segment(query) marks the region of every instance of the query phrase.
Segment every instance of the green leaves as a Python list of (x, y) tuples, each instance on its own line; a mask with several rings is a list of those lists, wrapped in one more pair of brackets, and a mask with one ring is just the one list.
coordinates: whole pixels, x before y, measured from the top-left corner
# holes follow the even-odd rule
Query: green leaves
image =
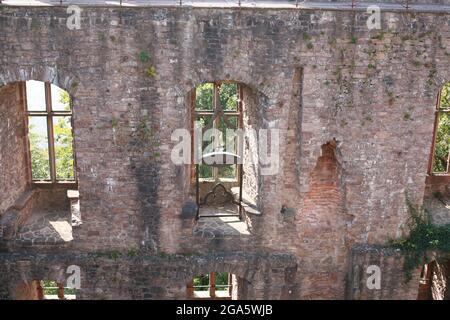
[(444, 253), (450, 252), (450, 224), (444, 225), (434, 225), (425, 217), (425, 212), (422, 208), (417, 209), (408, 202), (408, 206), (410, 213), (410, 220), (408, 224), (410, 231), (409, 236), (405, 238), (392, 240), (389, 243), (391, 246), (402, 250), (405, 254), (404, 270), (407, 281), (411, 280), (413, 270), (425, 262), (424, 260), (428, 251), (438, 251)]
[(139, 59), (142, 63), (146, 63), (150, 61), (150, 56), (148, 52), (144, 50), (140, 51), (139, 55)]
[(439, 117), (438, 126), (436, 134), (435, 149), (433, 167), (433, 172), (438, 173), (446, 173), (447, 169), (447, 163), (450, 150), (450, 114), (446, 113), (441, 113)]

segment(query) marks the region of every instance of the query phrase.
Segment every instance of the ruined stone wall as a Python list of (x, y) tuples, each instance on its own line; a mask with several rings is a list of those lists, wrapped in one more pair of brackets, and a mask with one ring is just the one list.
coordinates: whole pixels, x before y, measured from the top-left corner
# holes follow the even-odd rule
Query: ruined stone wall
[(27, 157), (26, 132), (25, 124), (26, 116), (21, 103), (22, 98), (18, 83), (14, 83), (6, 86), (0, 87), (0, 182), (0, 215), (2, 215), (17, 199), (26, 189), (29, 178), (29, 173)]
[[(351, 267), (347, 289), (347, 295), (348, 299), (363, 300), (417, 300), (419, 284), (420, 266), (412, 272), (412, 280), (406, 281), (406, 276), (403, 265), (404, 258), (399, 250), (362, 246), (357, 246), (351, 250)], [(379, 267), (380, 283), (379, 289), (375, 288), (369, 288), (367, 282), (374, 283), (369, 277), (374, 275), (374, 271), (368, 267), (375, 266)]]
[(24, 293), (29, 292), (34, 280), (50, 280), (65, 283), (67, 279), (72, 273), (67, 273), (68, 267), (75, 264), (80, 267), (81, 281), (81, 288), (75, 292), (78, 299), (187, 299), (186, 285), (195, 276), (211, 272), (229, 272), (241, 279), (237, 294), (242, 299), (289, 299), (295, 285), (291, 282), (292, 276), (296, 271), (296, 264), (295, 257), (283, 254), (249, 253), (240, 252), (228, 253), (219, 253), (211, 255), (191, 255), (153, 256), (143, 255), (134, 256), (128, 255), (114, 256), (107, 252), (100, 254), (26, 254), (22, 255), (0, 254), (0, 267), (3, 272), (0, 275), (0, 298), (32, 298)]
[[(376, 244), (401, 235), (409, 214), (405, 202), (406, 194), (413, 204), (421, 204), (425, 188), (426, 169), (431, 145), (436, 94), (443, 83), (449, 80), (448, 58), (450, 47), (448, 16), (426, 13), (382, 12), (382, 30), (367, 30), (365, 12), (307, 10), (172, 8), (84, 8), (80, 30), (67, 30), (65, 8), (22, 8), (2, 7), (0, 14), (0, 84), (29, 79), (50, 81), (69, 92), (73, 96), (76, 157), (83, 224), (74, 231), (73, 247), (83, 251), (142, 248), (151, 253), (179, 253), (237, 251), (287, 252), (296, 256), (300, 273), (292, 280), (299, 285), (292, 293), (297, 298), (314, 297), (343, 298), (349, 249), (356, 243)], [(257, 233), (247, 241), (213, 241), (195, 238), (192, 234), (192, 224), (182, 219), (181, 210), (187, 199), (189, 166), (175, 166), (170, 160), (172, 130), (186, 127), (186, 94), (200, 83), (224, 79), (242, 82), (256, 95), (265, 97), (258, 104), (262, 115), (261, 128), (280, 128), (280, 169), (278, 174), (261, 177), (258, 189), (262, 214)], [(335, 140), (333, 166), (339, 167), (329, 194), (317, 186), (317, 167), (324, 155), (321, 147)]]

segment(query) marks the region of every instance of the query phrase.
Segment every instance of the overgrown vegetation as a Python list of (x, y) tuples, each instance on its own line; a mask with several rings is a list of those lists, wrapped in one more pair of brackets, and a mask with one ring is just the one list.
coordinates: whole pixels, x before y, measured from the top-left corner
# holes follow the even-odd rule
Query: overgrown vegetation
[(408, 237), (401, 239), (390, 240), (389, 243), (392, 247), (400, 249), (405, 253), (404, 268), (406, 281), (410, 281), (412, 277), (412, 271), (416, 268), (426, 263), (426, 256), (428, 251), (437, 251), (441, 253), (446, 253), (450, 252), (450, 224), (440, 226), (433, 224), (430, 220), (426, 211), (422, 208), (417, 208), (407, 201), (410, 217), (408, 222), (408, 226), (410, 231)]
[(150, 56), (148, 52), (144, 50), (143, 50), (141, 51), (140, 51), (139, 55), (139, 59), (142, 63), (146, 63), (149, 62), (150, 58)]
[(152, 66), (150, 67), (145, 70), (145, 74), (149, 77), (153, 77), (156, 76), (156, 70), (154, 66)]

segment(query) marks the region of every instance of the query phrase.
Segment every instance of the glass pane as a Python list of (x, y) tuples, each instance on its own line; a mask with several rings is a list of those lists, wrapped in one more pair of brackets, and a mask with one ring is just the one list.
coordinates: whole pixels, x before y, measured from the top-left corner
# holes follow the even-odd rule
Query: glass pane
[(208, 153), (213, 151), (213, 142), (214, 138), (213, 136), (213, 132), (210, 132), (210, 139), (206, 140), (203, 140), (203, 136), (206, 139), (205, 132), (207, 130), (212, 128), (213, 126), (212, 116), (207, 115), (209, 116), (199, 116), (198, 115), (197, 120), (200, 124), (200, 125), (203, 129), (202, 130), (202, 153)]
[(46, 111), (45, 88), (45, 82), (31, 80), (26, 82), (26, 89), (27, 107), (28, 111)]
[(58, 286), (56, 282), (54, 281), (46, 280), (42, 281), (44, 282), (43, 287), (44, 295), (57, 295), (58, 293)]
[(206, 275), (202, 275), (195, 277), (194, 276), (193, 283), (194, 291), (209, 291), (209, 274), (204, 274)]
[(29, 132), (28, 137), (29, 137), (31, 157), (32, 167), (32, 176), (33, 180), (49, 180), (50, 178), (49, 156), (48, 149), (47, 122), (46, 117), (29, 117)]
[(446, 109), (450, 108), (450, 82), (447, 82), (442, 89), (440, 99), (440, 108), (446, 108)]
[(221, 286), (228, 286), (229, 284), (229, 274), (225, 272), (217, 272), (215, 275), (215, 283), (216, 287)]
[(206, 129), (214, 127), (213, 126), (213, 124), (212, 115), (208, 115), (204, 116), (197, 116), (196, 121), (197, 121), (201, 124), (199, 125), (206, 130)]
[(220, 86), (219, 92), (219, 96), (220, 100), (223, 110), (234, 111), (238, 110), (237, 109), (237, 101), (238, 97), (237, 92), (237, 84), (235, 83), (222, 83)]
[(73, 140), (71, 122), (71, 116), (58, 116), (53, 118), (54, 142), (55, 154), (56, 176), (56, 180), (74, 180), (74, 167), (73, 146), (72, 142)]
[(52, 84), (51, 86), (51, 90), (52, 110), (55, 111), (70, 111), (70, 97), (68, 93), (64, 90)]
[[(226, 116), (219, 119), (219, 129), (222, 135), (221, 134), (222, 141), (221, 139), (220, 145), (224, 150), (236, 153), (237, 149), (236, 147), (238, 140), (236, 137), (237, 132), (232, 131), (237, 129), (237, 116)], [(227, 137), (227, 128), (229, 132)]]
[(224, 166), (219, 166), (218, 173), (219, 178), (226, 179), (235, 179), (236, 177), (236, 165), (222, 165)]
[(449, 167), (450, 138), (450, 113), (441, 113), (439, 119), (436, 135), (435, 149), (433, 167), (433, 172), (438, 173), (448, 173)]
[(213, 168), (212, 166), (204, 165), (199, 165), (199, 179), (212, 179), (213, 177)]
[(219, 127), (221, 131), (225, 131), (223, 130), (227, 128), (232, 129), (237, 129), (238, 127), (238, 123), (237, 116), (223, 116), (225, 117), (220, 117), (219, 123)]
[(206, 84), (199, 85), (196, 89), (196, 110), (213, 110), (213, 100), (214, 84), (212, 83), (204, 83)]

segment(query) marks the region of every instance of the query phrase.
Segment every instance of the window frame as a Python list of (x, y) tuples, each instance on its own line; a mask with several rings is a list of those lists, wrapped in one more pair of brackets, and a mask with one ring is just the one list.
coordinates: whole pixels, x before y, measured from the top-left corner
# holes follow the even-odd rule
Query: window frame
[(187, 292), (188, 298), (192, 299), (201, 300), (231, 300), (232, 298), (233, 285), (232, 278), (233, 275), (231, 273), (227, 273), (228, 275), (228, 295), (223, 297), (217, 297), (216, 294), (216, 272), (210, 272), (209, 274), (208, 272), (209, 278), (209, 287), (208, 291), (209, 295), (208, 297), (201, 297), (195, 296), (195, 290), (196, 286), (193, 285), (193, 279), (188, 283), (187, 288)]
[[(196, 94), (197, 86), (192, 90), (191, 101), (191, 151), (192, 164), (194, 163), (194, 130), (196, 118), (203, 116), (209, 116), (213, 117), (216, 110), (218, 98), (220, 100), (219, 91), (221, 84), (235, 84), (237, 92), (237, 103), (236, 110), (222, 110), (224, 115), (237, 117), (237, 129), (243, 129), (243, 89), (241, 83), (234, 81), (225, 80), (219, 81), (205, 82), (201, 84), (213, 83), (212, 110), (196, 110)], [(199, 182), (237, 182), (239, 179), (237, 166), (233, 178), (219, 178), (219, 168), (215, 166), (212, 166), (212, 177), (208, 178), (200, 178)], [(212, 128), (218, 128), (221, 117), (217, 117), (213, 119), (213, 124)], [(195, 181), (195, 165), (192, 165), (191, 168), (191, 181)]]
[[(52, 104), (51, 87), (52, 83), (48, 81), (39, 81), (44, 84), (45, 100), (45, 111), (31, 111), (28, 109), (27, 90), (26, 80), (22, 84), (22, 99), (26, 115), (25, 120), (27, 153), (29, 172), (29, 178), (32, 185), (46, 186), (61, 185), (65, 185), (73, 187), (77, 185), (77, 177), (74, 136), (73, 105), (72, 97), (69, 102), (70, 108), (68, 111), (61, 111), (63, 110), (53, 111)], [(33, 179), (31, 152), (31, 147), (29, 139), (29, 117), (46, 117), (47, 132), (50, 179), (40, 179), (42, 180)], [(54, 135), (53, 118), (58, 116), (63, 117), (70, 117), (72, 141), (73, 173), (74, 177), (70, 180), (64, 179), (57, 179), (55, 147)]]
[(433, 169), (435, 161), (436, 143), (437, 136), (437, 132), (439, 128), (439, 119), (442, 114), (450, 114), (450, 108), (440, 108), (442, 90), (443, 90), (444, 86), (442, 86), (438, 93), (434, 111), (435, 117), (433, 134), (431, 150), (428, 167), (428, 175), (433, 176), (450, 176), (450, 149), (447, 162), (447, 172), (434, 172)]
[[(68, 294), (73, 296), (72, 300), (76, 300), (76, 290), (71, 288), (66, 287), (63, 283), (56, 281), (52, 281), (54, 282), (56, 286), (50, 287), (45, 285), (45, 280), (34, 280), (35, 284), (36, 282), (36, 286), (37, 296), (38, 300), (68, 300), (66, 294), (66, 289), (68, 289), (74, 291), (74, 294)], [(52, 295), (57, 297), (55, 298), (57, 299), (49, 299), (47, 294), (46, 296), (45, 291), (48, 290), (53, 290), (51, 289), (56, 290), (56, 295), (54, 294)]]

